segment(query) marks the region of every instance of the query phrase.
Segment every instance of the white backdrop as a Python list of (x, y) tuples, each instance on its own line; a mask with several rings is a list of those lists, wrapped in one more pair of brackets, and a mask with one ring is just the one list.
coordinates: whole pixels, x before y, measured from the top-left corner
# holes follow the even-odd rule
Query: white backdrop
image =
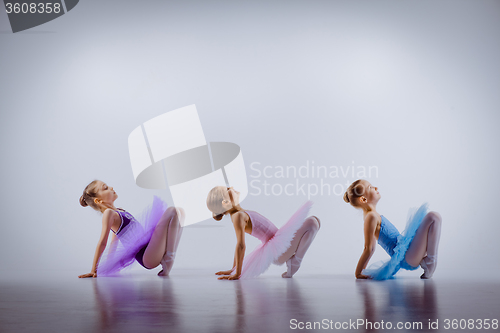
[[(298, 181), (294, 178), (258, 178), (249, 165), (301, 167), (307, 163), (328, 167), (377, 166), (378, 177), (368, 178), (383, 194), (378, 210), (402, 230), (409, 208), (426, 201), (443, 216), (443, 223), (438, 272), (474, 271), (478, 274), (500, 269), (498, 235), (500, 231), (496, 209), (499, 178), (500, 5), (498, 1), (428, 1), (410, 2), (388, 1), (182, 1), (84, 1), (63, 17), (33, 29), (12, 35), (5, 12), (0, 10), (0, 97), (1, 197), (0, 270), (40, 270), (71, 269), (86, 273), (90, 268), (100, 230), (100, 214), (77, 203), (84, 187), (96, 177), (113, 186), (120, 197), (115, 204), (135, 214), (151, 202), (154, 193), (172, 203), (169, 191), (143, 190), (134, 184), (127, 148), (127, 135), (140, 124), (162, 113), (196, 103), (207, 141), (230, 141), (241, 146), (249, 179), (284, 185)], [(315, 204), (311, 213), (321, 218), (322, 227), (303, 262), (302, 271), (332, 274), (353, 274), (363, 246), (362, 214), (343, 202), (341, 195), (311, 195)], [(222, 222), (206, 221), (184, 231), (174, 268), (228, 270), (233, 262), (235, 235), (227, 216)], [(249, 195), (241, 207), (261, 212), (280, 227), (308, 197), (304, 195), (262, 195)], [(329, 184), (345, 184), (357, 179), (351, 175), (322, 179)], [(298, 178), (302, 184), (320, 184), (321, 178)], [(259, 242), (247, 236), (247, 252)], [(379, 246), (373, 260), (388, 257)]]

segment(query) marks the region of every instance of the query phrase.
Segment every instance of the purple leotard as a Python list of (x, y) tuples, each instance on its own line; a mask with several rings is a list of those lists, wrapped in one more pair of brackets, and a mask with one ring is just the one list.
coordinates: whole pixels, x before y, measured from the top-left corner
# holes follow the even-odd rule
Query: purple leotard
[[(121, 220), (121, 224), (117, 232), (115, 232), (111, 229), (112, 232), (116, 234), (116, 236), (120, 239), (123, 230), (131, 223), (139, 224), (135, 218), (129, 213), (125, 211), (116, 211), (120, 216)], [(149, 242), (145, 245), (136, 253), (135, 258), (139, 263), (140, 264), (147, 269), (152, 269), (147, 267), (146, 267), (143, 262), (143, 256), (146, 249), (149, 243)]]

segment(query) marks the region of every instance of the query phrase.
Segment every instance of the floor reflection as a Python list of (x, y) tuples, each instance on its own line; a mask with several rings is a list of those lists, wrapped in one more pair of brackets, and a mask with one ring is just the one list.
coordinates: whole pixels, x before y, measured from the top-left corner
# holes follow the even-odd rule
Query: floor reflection
[[(374, 323), (389, 322), (393, 327), (389, 329), (400, 329), (396, 326), (399, 322), (402, 325), (411, 325), (403, 328), (424, 331), (428, 331), (431, 323), (435, 322), (439, 316), (435, 284), (433, 280), (417, 281), (418, 283), (395, 279), (386, 281), (357, 281), (356, 286), (362, 297), (364, 308), (364, 317), (367, 322)], [(371, 332), (380, 331), (378, 324), (367, 324), (363, 327), (365, 332)]]
[[(499, 281), (493, 277), (469, 279), (453, 276), (439, 280), (397, 279), (386, 281), (356, 281), (352, 276), (304, 275), (285, 280), (272, 275), (264, 276), (252, 280), (232, 281), (218, 281), (212, 271), (183, 270), (174, 272), (173, 276), (163, 279), (153, 275), (130, 274), (115, 278), (80, 279), (76, 278), (78, 272), (64, 275), (40, 275), (35, 279), (25, 274), (0, 275), (0, 332), (136, 332), (231, 332), (283, 332), (312, 331), (305, 329), (293, 329), (291, 323), (292, 318), (298, 323), (319, 323), (325, 319), (334, 323), (344, 323), (360, 319), (374, 323), (422, 322), (422, 329), (412, 331), (429, 332), (428, 323), (439, 320), (439, 330), (444, 330), (445, 319), (497, 319), (500, 306)], [(377, 332), (411, 331), (405, 329), (378, 329), (374, 326), (362, 326), (355, 329), (329, 328), (324, 331)]]
[(97, 314), (95, 331), (108, 331), (111, 329), (119, 331), (140, 331), (147, 327), (168, 328), (177, 331), (182, 331), (182, 322), (179, 317), (179, 310), (177, 297), (174, 292), (176, 283), (168, 279), (159, 284), (145, 284), (141, 281), (136, 281), (118, 278), (113, 279), (94, 279), (92, 283), (94, 291)]
[(288, 331), (290, 328), (290, 320), (293, 318), (299, 321), (309, 321), (314, 319), (314, 313), (315, 307), (310, 305), (315, 301), (311, 299), (304, 298), (305, 293), (300, 282), (290, 279), (271, 283), (259, 281), (245, 281), (235, 284), (235, 294), (237, 305), (235, 314), (236, 318), (233, 331), (238, 332), (255, 332), (280, 331)]

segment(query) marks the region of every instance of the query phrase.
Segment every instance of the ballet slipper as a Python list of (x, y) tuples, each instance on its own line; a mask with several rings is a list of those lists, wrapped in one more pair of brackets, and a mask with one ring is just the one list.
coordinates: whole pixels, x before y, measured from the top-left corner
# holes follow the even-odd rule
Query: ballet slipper
[(160, 262), (161, 264), (163, 269), (158, 273), (158, 276), (168, 276), (173, 266), (173, 264), (175, 257), (176, 252), (173, 252), (167, 251), (164, 256)]
[(297, 272), (300, 267), (302, 259), (303, 258), (296, 257), (296, 255), (293, 255), (290, 259), (286, 261), (287, 267), (287, 272), (284, 272), (282, 275), (283, 278), (291, 278)]
[(295, 253), (287, 262), (287, 272), (283, 273), (282, 276), (284, 278), (291, 278), (299, 269), (304, 256), (315, 237), (319, 229), (319, 219), (313, 218), (318, 222), (311, 225), (303, 234), (298, 245), (297, 249)]
[(291, 258), (286, 261), (287, 269), (287, 271), (283, 273), (282, 272), (282, 277), (285, 278), (289, 278), (291, 277), (290, 272), (291, 274)]
[(424, 257), (420, 263), (420, 266), (424, 269), (424, 273), (419, 277), (422, 279), (430, 279), (433, 275), (437, 265), (437, 261), (436, 256), (433, 256), (429, 255), (425, 257)]

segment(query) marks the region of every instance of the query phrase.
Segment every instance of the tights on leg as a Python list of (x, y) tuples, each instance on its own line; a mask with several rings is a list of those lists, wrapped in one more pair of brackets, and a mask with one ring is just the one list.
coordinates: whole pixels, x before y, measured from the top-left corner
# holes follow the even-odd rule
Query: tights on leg
[(287, 278), (291, 278), (298, 270), (304, 256), (315, 237), (320, 227), (320, 223), (318, 217), (312, 216), (306, 219), (295, 235), (291, 242), (291, 246), (278, 260), (279, 264), (286, 261), (287, 267), (287, 272), (282, 273), (282, 277)]
[(420, 264), (424, 270), (424, 274), (422, 274), (421, 278), (431, 278), (437, 266), (437, 259), (441, 228), (441, 216), (435, 212), (429, 212), (424, 218), (406, 253), (405, 258), (406, 262), (413, 266), (417, 266)]
[(172, 219), (168, 226), (168, 230), (166, 240), (166, 250), (165, 254), (160, 262), (162, 266), (163, 270), (158, 273), (159, 276), (167, 276), (172, 268), (173, 266), (177, 249), (183, 229), (181, 222), (183, 218), (183, 214), (177, 211), (177, 216), (181, 218)]
[[(175, 239), (180, 237), (180, 233), (177, 234), (178, 237), (174, 237), (174, 242), (168, 242), (169, 236), (175, 235), (176, 225), (179, 225), (178, 211), (173, 207), (169, 207), (162, 216), (155, 229), (143, 256), (143, 262), (146, 267), (153, 268), (160, 264), (167, 251), (174, 252), (178, 243)], [(170, 243), (174, 246), (172, 251), (171, 245), (167, 248), (168, 243)], [(175, 231), (169, 233), (169, 229)]]

